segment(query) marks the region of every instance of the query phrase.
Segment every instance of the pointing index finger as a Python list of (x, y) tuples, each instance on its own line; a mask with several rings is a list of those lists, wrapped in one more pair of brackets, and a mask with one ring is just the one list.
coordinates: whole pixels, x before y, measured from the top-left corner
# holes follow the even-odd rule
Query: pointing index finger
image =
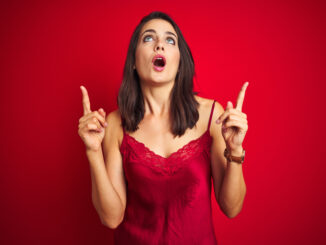
[(86, 89), (84, 86), (80, 86), (80, 87), (82, 91), (83, 98), (82, 99), (84, 114), (85, 115), (91, 112), (90, 103), (90, 102), (87, 90)]
[(236, 108), (234, 109), (237, 109), (241, 111), (242, 111), (242, 107), (245, 95), (245, 92), (249, 84), (249, 82), (245, 82), (240, 91), (237, 99)]

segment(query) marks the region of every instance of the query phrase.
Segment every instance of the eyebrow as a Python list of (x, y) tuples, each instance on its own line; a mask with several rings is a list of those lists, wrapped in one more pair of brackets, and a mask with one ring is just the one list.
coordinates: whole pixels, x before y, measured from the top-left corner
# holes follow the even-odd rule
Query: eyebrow
[[(142, 34), (141, 36), (142, 36), (147, 32), (157, 33), (156, 32), (154, 29), (147, 29), (149, 30), (145, 30)], [(169, 31), (168, 31), (164, 33), (169, 34), (175, 36), (177, 38), (176, 34), (173, 33)]]

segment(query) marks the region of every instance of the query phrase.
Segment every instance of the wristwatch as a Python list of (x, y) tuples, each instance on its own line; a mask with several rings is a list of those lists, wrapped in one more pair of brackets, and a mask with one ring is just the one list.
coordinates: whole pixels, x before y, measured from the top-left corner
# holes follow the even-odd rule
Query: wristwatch
[(231, 155), (227, 148), (226, 148), (224, 152), (224, 156), (225, 156), (227, 160), (231, 162), (231, 161), (236, 162), (242, 164), (244, 161), (245, 154), (245, 150), (243, 150), (242, 154), (243, 155), (239, 157), (233, 156)]

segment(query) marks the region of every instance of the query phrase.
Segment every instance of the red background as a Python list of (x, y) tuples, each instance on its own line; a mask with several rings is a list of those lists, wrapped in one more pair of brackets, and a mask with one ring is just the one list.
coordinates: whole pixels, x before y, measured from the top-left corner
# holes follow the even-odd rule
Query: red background
[(229, 99), (234, 105), (243, 82), (249, 81), (242, 111), (247, 114), (249, 128), (243, 145), (247, 152), (243, 169), (248, 192), (241, 213), (233, 219), (229, 219), (221, 212), (212, 196), (215, 231), (219, 244), (225, 245), (238, 244), (325, 244), (325, 208), (325, 100), (325, 1), (207, 1), (185, 2), (139, 0), (134, 3), (119, 0), (118, 3), (107, 1), (1, 1), (0, 8), (1, 43), (0, 86), (1, 131), (0, 168), (0, 244), (112, 244), (114, 231), (102, 225), (91, 202), (91, 182), (88, 162), (84, 150), (84, 145), (78, 134), (78, 120), (83, 114), (80, 85), (84, 85), (89, 91), (92, 111), (103, 107), (108, 113), (116, 108), (116, 96), (121, 82), (123, 66), (132, 32), (142, 17), (155, 9), (167, 12), (178, 24), (193, 53), (197, 75), (195, 87), (203, 97), (215, 99), (225, 107)]

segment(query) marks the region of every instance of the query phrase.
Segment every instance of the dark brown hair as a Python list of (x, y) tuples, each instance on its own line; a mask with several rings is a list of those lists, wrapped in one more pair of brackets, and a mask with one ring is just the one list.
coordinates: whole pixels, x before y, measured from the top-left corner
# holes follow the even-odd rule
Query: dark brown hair
[(119, 91), (117, 101), (122, 120), (122, 127), (127, 131), (133, 132), (138, 129), (138, 125), (144, 116), (144, 101), (137, 72), (133, 67), (135, 63), (135, 53), (140, 33), (141, 30), (145, 23), (153, 19), (162, 19), (168, 21), (174, 28), (177, 34), (180, 54), (180, 59), (179, 68), (175, 79), (175, 83), (171, 92), (170, 120), (171, 130), (174, 136), (178, 135), (182, 136), (185, 132), (187, 128), (193, 128), (200, 117), (197, 109), (199, 105), (194, 96), (199, 92), (193, 92), (193, 78), (195, 74), (193, 57), (189, 47), (186, 42), (177, 24), (165, 13), (155, 11), (144, 17), (142, 19), (135, 29), (133, 33), (130, 41), (126, 59), (123, 72), (123, 79)]

